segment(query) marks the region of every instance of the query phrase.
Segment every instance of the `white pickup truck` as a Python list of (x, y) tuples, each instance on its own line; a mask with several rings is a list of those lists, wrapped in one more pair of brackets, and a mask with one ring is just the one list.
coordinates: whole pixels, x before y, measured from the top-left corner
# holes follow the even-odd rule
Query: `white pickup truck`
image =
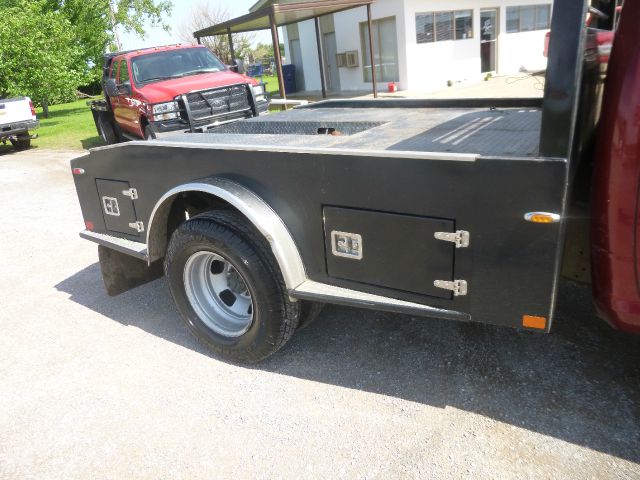
[(31, 139), (36, 137), (28, 132), (39, 127), (39, 124), (32, 101), (27, 97), (20, 97), (9, 99), (0, 99), (0, 141), (4, 144), (8, 141), (18, 150), (23, 150), (30, 147)]

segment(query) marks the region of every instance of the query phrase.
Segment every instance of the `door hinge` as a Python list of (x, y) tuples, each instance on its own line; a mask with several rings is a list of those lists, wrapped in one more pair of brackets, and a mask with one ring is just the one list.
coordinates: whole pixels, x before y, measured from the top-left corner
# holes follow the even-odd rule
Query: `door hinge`
[(138, 195), (137, 189), (133, 188), (130, 188), (130, 189), (122, 191), (122, 194), (131, 198), (131, 200), (135, 200), (139, 198)]
[(435, 232), (434, 237), (438, 240), (444, 241), (451, 242), (455, 244), (456, 248), (465, 248), (469, 247), (470, 243), (470, 234), (468, 231), (460, 230), (455, 232)]
[(468, 292), (468, 288), (467, 281), (463, 280), (446, 281), (440, 280), (434, 281), (434, 286), (437, 288), (448, 290), (453, 292), (454, 296), (465, 296)]
[(138, 222), (129, 223), (128, 226), (133, 229), (140, 233), (144, 232), (145, 228), (144, 227), (144, 223), (141, 221), (136, 221)]

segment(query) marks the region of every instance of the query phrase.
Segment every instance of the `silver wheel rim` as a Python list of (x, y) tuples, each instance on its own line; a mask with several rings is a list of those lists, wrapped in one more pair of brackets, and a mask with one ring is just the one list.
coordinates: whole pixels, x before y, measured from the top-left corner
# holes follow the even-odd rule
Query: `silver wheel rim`
[(203, 323), (217, 334), (232, 338), (239, 337), (248, 331), (253, 321), (253, 301), (245, 279), (230, 261), (218, 254), (206, 251), (202, 251), (194, 254), (188, 259), (185, 265), (183, 278), (186, 294), (193, 309)]

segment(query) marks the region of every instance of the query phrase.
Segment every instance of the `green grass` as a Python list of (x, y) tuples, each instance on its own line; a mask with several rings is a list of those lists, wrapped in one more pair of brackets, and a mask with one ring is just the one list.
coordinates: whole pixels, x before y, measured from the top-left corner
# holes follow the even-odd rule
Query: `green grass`
[[(271, 94), (277, 94), (279, 93), (279, 89), (277, 76), (273, 75), (269, 76), (270, 75), (264, 75), (261, 80), (265, 83), (267, 92)], [(260, 78), (257, 79), (260, 80)]]
[(37, 108), (37, 115), (40, 122), (40, 128), (34, 132), (40, 137), (32, 141), (33, 145), (41, 148), (56, 149), (81, 150), (103, 145), (102, 141), (97, 132), (90, 108), (87, 104), (87, 99), (49, 107), (49, 118), (43, 118), (42, 108)]

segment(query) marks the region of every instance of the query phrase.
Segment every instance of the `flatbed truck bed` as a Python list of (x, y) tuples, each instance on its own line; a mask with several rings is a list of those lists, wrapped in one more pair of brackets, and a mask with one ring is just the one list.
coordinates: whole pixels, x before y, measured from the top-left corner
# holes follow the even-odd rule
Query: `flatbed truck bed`
[[(562, 212), (569, 164), (563, 159), (538, 157), (541, 116), (540, 99), (501, 100), (487, 99), (468, 102), (398, 101), (330, 101), (268, 117), (240, 122), (203, 134), (182, 134), (150, 142), (137, 142), (94, 149), (88, 157), (74, 161), (98, 180), (98, 191), (94, 182), (77, 182), (80, 196), (99, 195), (94, 202), (83, 206), (84, 218), (91, 218), (94, 228), (83, 236), (104, 245), (104, 235), (114, 231), (134, 245), (144, 241), (148, 247), (142, 257), (151, 263), (160, 259), (166, 247), (171, 205), (184, 202), (177, 210), (196, 213), (207, 192), (232, 189), (238, 199), (254, 195), (272, 211), (285, 228), (280, 239), (273, 230), (264, 234), (286, 248), (279, 260), (288, 292), (293, 298), (364, 306), (429, 316), (521, 327), (522, 313), (550, 320), (561, 234), (561, 224), (541, 225), (525, 222), (524, 215), (531, 211)], [(331, 255), (334, 230), (361, 235), (363, 258), (357, 260)], [(105, 196), (117, 199), (121, 215), (112, 217), (100, 211)], [(435, 238), (436, 233), (468, 235), (468, 246)], [(119, 193), (134, 187), (137, 199), (127, 199)], [(491, 302), (473, 302), (472, 298), (493, 298)], [(113, 178), (113, 172), (125, 172), (121, 177)], [(137, 221), (142, 231), (133, 231)], [(255, 222), (271, 223), (263, 217)], [(542, 329), (551, 327), (546, 320)]]
[(479, 156), (500, 156), (530, 158), (538, 156), (542, 110), (542, 100), (533, 98), (513, 101), (498, 99), (482, 100), (483, 107), (473, 108), (475, 102), (414, 100), (349, 101), (341, 100), (324, 102), (264, 117), (260, 117), (214, 129), (204, 135), (178, 135), (163, 137), (164, 142), (195, 143), (209, 146), (232, 145), (255, 148), (299, 148), (324, 150), (327, 154), (341, 150), (372, 152), (416, 152), (426, 156), (432, 153), (469, 154)]
[[(278, 350), (299, 326), (314, 317), (319, 303), (332, 303), (464, 321), (471, 321), (548, 332), (552, 325), (558, 282), (568, 244), (573, 205), (589, 180), (575, 181), (589, 170), (602, 89), (601, 66), (589, 48), (591, 37), (584, 24), (588, 5), (580, 0), (555, 3), (544, 99), (378, 100), (340, 100), (323, 102), (272, 115), (221, 126), (204, 133), (182, 134), (148, 142), (135, 142), (99, 148), (71, 162), (86, 229), (80, 236), (99, 244), (100, 263), (108, 292), (115, 295), (165, 274), (177, 306), (190, 329), (201, 341), (226, 358), (256, 362)], [(580, 258), (588, 264), (588, 252)]]

